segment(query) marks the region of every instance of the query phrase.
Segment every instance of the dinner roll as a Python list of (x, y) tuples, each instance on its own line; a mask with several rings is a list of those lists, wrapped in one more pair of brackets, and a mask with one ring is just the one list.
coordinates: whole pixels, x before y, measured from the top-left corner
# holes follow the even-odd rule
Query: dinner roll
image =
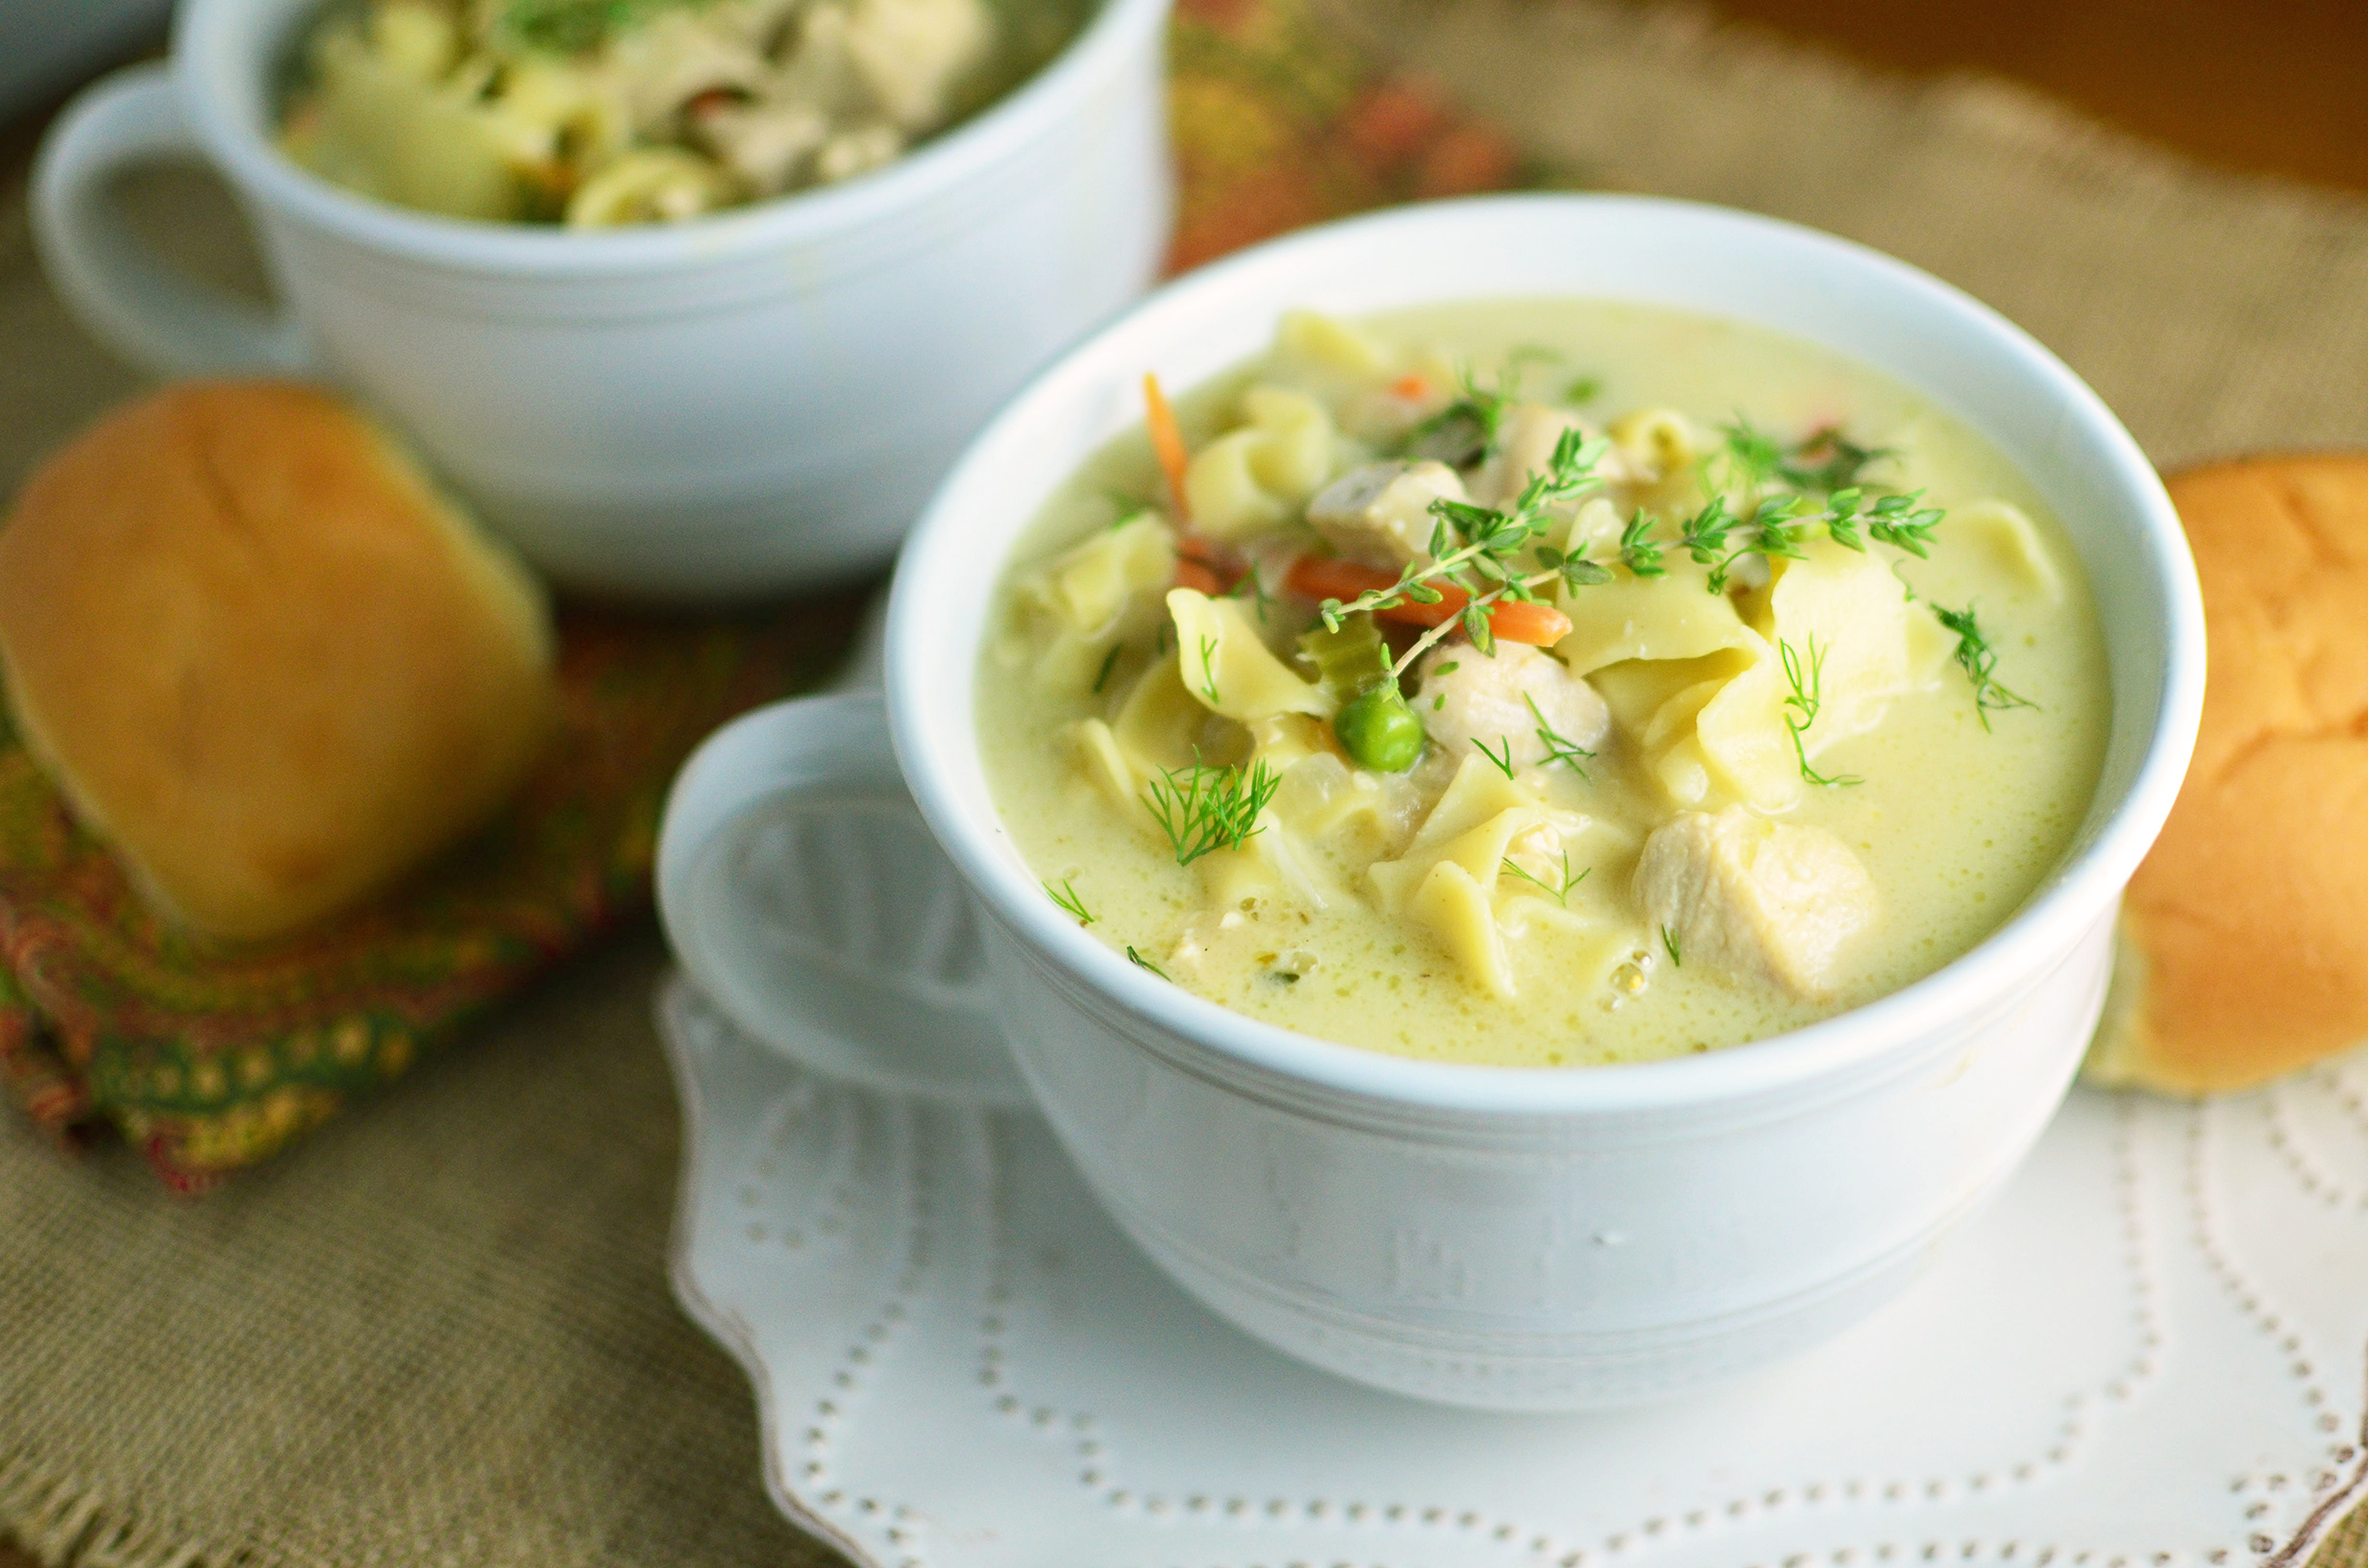
[(2256, 458), (2195, 469), (2168, 480), (2200, 567), (2208, 628), (2208, 689), (2196, 756), (2164, 831), (2131, 884), (2124, 910), (2122, 965), (2106, 1026), (2088, 1065), (2091, 1078), (2187, 1094), (2241, 1089), (2368, 1040), (2368, 455)]
[(549, 609), (534, 579), (472, 526), (383, 432), (321, 390), (278, 383), (196, 383), (170, 388), (121, 410), (77, 439), (29, 479), (0, 538), (0, 656), (19, 731), (83, 822), (110, 844), (155, 906), (203, 936), (245, 941), (284, 934), (369, 894), (482, 822), (519, 782), (550, 734), (555, 711)]

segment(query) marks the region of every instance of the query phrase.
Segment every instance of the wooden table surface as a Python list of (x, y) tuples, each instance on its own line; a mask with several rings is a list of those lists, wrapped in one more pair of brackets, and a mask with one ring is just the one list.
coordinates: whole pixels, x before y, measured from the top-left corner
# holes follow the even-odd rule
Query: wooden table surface
[[(1872, 65), (1915, 73), (1971, 70), (2002, 74), (2047, 91), (2099, 117), (2223, 166), (2368, 191), (2368, 0), (1963, 0), (1943, 7), (1929, 0), (1717, 0), (1720, 14), (1817, 43)], [(0, 1568), (37, 1568), (36, 1559), (0, 1541)], [(2, 138), (12, 151), (37, 128), (19, 125)]]

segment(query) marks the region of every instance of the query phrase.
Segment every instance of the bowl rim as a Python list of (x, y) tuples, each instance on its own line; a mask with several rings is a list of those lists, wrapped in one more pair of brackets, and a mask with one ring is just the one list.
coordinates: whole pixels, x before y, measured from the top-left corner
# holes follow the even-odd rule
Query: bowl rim
[[(971, 117), (947, 129), (883, 168), (838, 184), (789, 193), (676, 224), (581, 232), (552, 226), (474, 220), (414, 210), (349, 191), (305, 169), (284, 155), (263, 131), (271, 117), (259, 90), (269, 65), (234, 45), (264, 28), (250, 18), (248, 35), (233, 25), (254, 11), (259, 0), (189, 0), (179, 8), (172, 31), (171, 70), (196, 135), (243, 189), (356, 245), (435, 265), (498, 275), (597, 279), (723, 263), (830, 239), (896, 219), (937, 199), (957, 196), (994, 168), (1061, 129), (1075, 104), (1127, 67), (1145, 33), (1164, 21), (1171, 0), (1099, 0), (1092, 16), (1050, 61)], [(314, 0), (302, 0), (293, 9), (308, 18), (318, 7)], [(266, 40), (276, 51), (286, 37), (283, 27)]]
[[(1451, 1113), (1519, 1116), (1674, 1110), (1780, 1091), (1878, 1063), (1890, 1053), (1942, 1037), (2061, 960), (2113, 902), (2166, 819), (2192, 752), (2204, 694), (2204, 627), (2200, 590), (2179, 521), (2151, 463), (2095, 393), (2055, 355), (1997, 312), (1916, 268), (1862, 245), (1762, 215), (1670, 198), (1554, 193), (1466, 198), (1395, 208), (1301, 231), (1200, 269), (1155, 292), (1046, 366), (976, 436), (937, 491), (900, 553), (887, 618), (885, 689), (900, 766), (926, 822), (989, 913), (1034, 954), (1125, 1016), (1139, 1049), (1145, 1028), (1272, 1076), (1350, 1099)], [(1004, 863), (1004, 853), (974, 825), (950, 781), (950, 760), (977, 747), (971, 727), (925, 723), (927, 694), (949, 663), (923, 650), (951, 596), (991, 591), (1003, 573), (978, 574), (954, 546), (974, 518), (969, 490), (985, 453), (1073, 384), (1108, 374), (1095, 362), (1130, 338), (1156, 339), (1161, 325), (1318, 246), (1418, 244), (1431, 225), (1455, 224), (1466, 240), (1493, 215), (1575, 204), (1607, 218), (1671, 216), (1722, 229), (1735, 239), (1804, 246), (1838, 272), (1913, 297), (1916, 306), (1974, 326), (2001, 361), (2104, 451), (2111, 488), (2129, 500), (2143, 577), (2164, 627), (2154, 727), (2123, 796), (2094, 834), (2009, 919), (1964, 954), (1906, 987), (1832, 1017), (1747, 1043), (1674, 1058), (1582, 1068), (1477, 1066), (1409, 1058), (1308, 1036), (1238, 1013), (1140, 970), (1077, 926)]]

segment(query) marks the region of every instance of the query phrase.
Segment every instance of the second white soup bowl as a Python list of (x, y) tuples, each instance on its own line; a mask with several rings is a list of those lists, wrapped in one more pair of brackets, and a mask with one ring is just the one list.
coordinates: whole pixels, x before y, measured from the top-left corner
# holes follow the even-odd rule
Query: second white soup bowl
[[(2203, 688), (2201, 601), (2178, 524), (2153, 471), (2110, 413), (2060, 362), (1989, 309), (1899, 262), (1813, 232), (1711, 208), (1632, 198), (1539, 195), (1441, 204), (1339, 224), (1268, 245), (1171, 285), (1042, 375), (971, 445), (904, 550), (886, 628), (886, 723), (873, 698), (844, 697), (768, 709), (716, 737), (677, 784), (661, 852), (661, 903), (686, 966), (743, 1023), (795, 1050), (800, 1035), (741, 929), (768, 916), (722, 892), (710, 847), (749, 814), (906, 786), (977, 914), (981, 971), (968, 1004), (997, 1018), (1026, 1090), (1114, 1218), (1184, 1287), (1247, 1332), (1332, 1371), (1422, 1398), (1501, 1409), (1566, 1409), (1651, 1399), (1786, 1355), (1836, 1331), (1896, 1292), (2012, 1172), (2065, 1092), (2102, 1006), (2119, 894), (2166, 815), (2192, 746)], [(1133, 967), (1055, 907), (999, 819), (975, 744), (974, 689), (999, 571), (1045, 498), (1102, 442), (1139, 419), (1142, 374), (1186, 388), (1260, 350), (1288, 307), (1343, 313), (1490, 297), (1591, 296), (1665, 305), (1771, 327), (1842, 352), (1925, 392), (2004, 449), (2065, 523), (2093, 584), (2111, 659), (2112, 730), (2096, 796), (2067, 858), (2000, 931), (1929, 978), (1843, 1017), (1742, 1047), (1630, 1066), (1536, 1070), (1437, 1065), (1303, 1037), (1238, 1015)], [(928, 1023), (961, 1009), (960, 975), (940, 969), (876, 981), (890, 1077), (990, 1098), (1002, 1066), (979, 1059), (992, 1031)]]
[[(287, 61), (323, 0), (181, 0), (170, 62), (121, 71), (80, 95), (45, 137), (34, 186), (33, 224), (50, 281), (86, 325), (134, 361), (163, 375), (288, 374), (331, 380), (377, 405), (538, 567), (568, 586), (644, 599), (697, 600), (759, 597), (884, 564), (963, 440), (1033, 369), (1149, 286), (1167, 239), (1173, 207), (1161, 90), (1167, 0), (1103, 0), (1061, 55), (997, 102), (871, 175), (685, 222), (600, 231), (461, 220), (388, 206), (327, 183), (289, 160), (273, 140)], [(270, 311), (189, 282), (142, 244), (119, 209), (117, 175), (142, 165), (193, 158), (220, 171), (255, 226), (279, 299)]]

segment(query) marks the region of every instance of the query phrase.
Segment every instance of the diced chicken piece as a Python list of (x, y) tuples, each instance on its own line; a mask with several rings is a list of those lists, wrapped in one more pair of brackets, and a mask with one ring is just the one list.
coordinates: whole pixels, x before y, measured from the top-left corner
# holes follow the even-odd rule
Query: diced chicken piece
[(1611, 725), (1608, 706), (1591, 686), (1551, 655), (1523, 645), (1498, 641), (1492, 657), (1465, 643), (1441, 644), (1417, 666), (1420, 684), (1414, 707), (1430, 736), (1456, 757), (1469, 756), (1476, 746), (1518, 768), (1542, 764), (1567, 747), (1591, 753), (1600, 747)]
[(623, 88), (632, 124), (641, 135), (654, 140), (669, 140), (678, 113), (694, 97), (720, 88), (753, 94), (768, 74), (765, 58), (704, 24), (699, 12), (686, 9), (656, 12), (647, 25), (622, 32), (610, 47), (614, 79)]
[(1378, 462), (1360, 467), (1318, 493), (1308, 504), (1308, 522), (1348, 560), (1394, 572), (1426, 555), (1436, 523), (1428, 508), (1440, 499), (1462, 502), (1469, 500), (1459, 477), (1443, 462)]
[(1635, 873), (1633, 894), (1649, 930), (1675, 947), (1678, 961), (1743, 980), (1770, 983), (1803, 998), (1829, 995), (1835, 961), (1846, 942), (1873, 919), (1877, 892), (1857, 857), (1834, 835), (1819, 828), (1773, 821), (1738, 805), (1715, 814), (1684, 813), (1649, 835)]
[(800, 184), (809, 159), (822, 148), (831, 130), (827, 117), (810, 105), (794, 101), (748, 104), (725, 103), (695, 114), (692, 128), (703, 144), (760, 196), (778, 194)]
[[(1566, 432), (1576, 430), (1585, 440), (1598, 433), (1575, 413), (1542, 404), (1522, 403), (1507, 410), (1498, 429), (1495, 450), (1483, 464), (1475, 479), (1474, 490), (1482, 504), (1508, 509), (1533, 476), (1547, 472), (1557, 444)], [(1628, 477), (1616, 451), (1607, 451), (1591, 471), (1606, 481), (1620, 482)]]

